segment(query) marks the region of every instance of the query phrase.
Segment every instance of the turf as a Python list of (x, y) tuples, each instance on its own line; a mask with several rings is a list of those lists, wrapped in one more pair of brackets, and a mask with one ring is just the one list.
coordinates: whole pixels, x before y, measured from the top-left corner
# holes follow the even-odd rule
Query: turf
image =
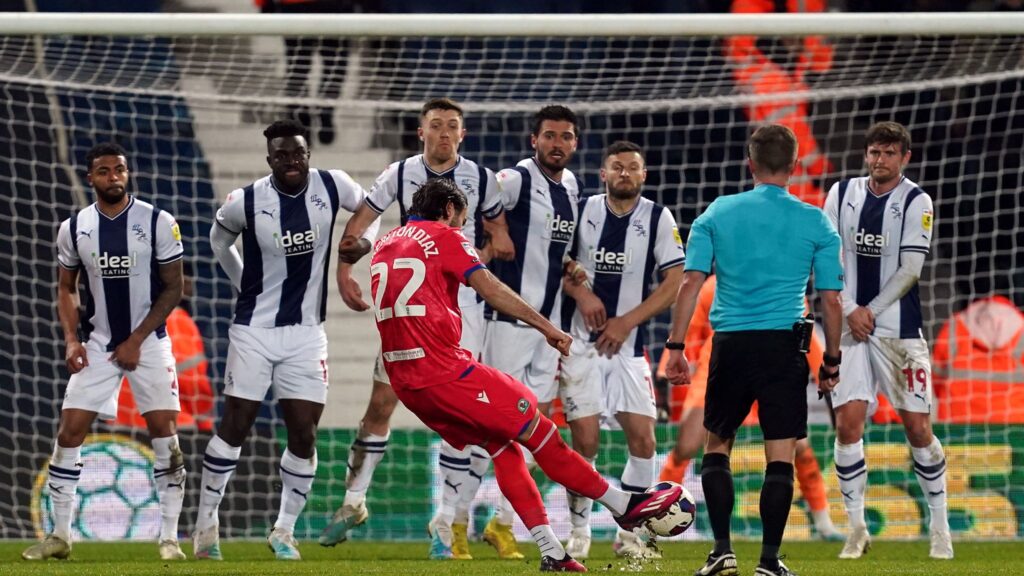
[[(2, 542), (0, 546), (0, 574), (7, 576), (44, 574), (86, 576), (149, 575), (308, 575), (318, 574), (349, 575), (397, 574), (404, 575), (491, 575), (534, 574), (538, 572), (537, 550), (526, 544), (521, 545), (528, 559), (517, 561), (497, 561), (494, 551), (484, 544), (472, 544), (473, 561), (430, 561), (425, 559), (427, 543), (384, 543), (350, 542), (331, 548), (323, 548), (312, 542), (301, 544), (304, 561), (291, 563), (274, 561), (265, 544), (257, 542), (223, 542), (222, 547), (226, 562), (194, 561), (167, 563), (156, 560), (156, 544), (76, 544), (72, 560), (31, 563), (20, 560), (20, 552), (28, 542)], [(854, 561), (836, 559), (841, 544), (835, 543), (801, 542), (783, 545), (789, 567), (804, 576), (887, 575), (1018, 575), (1024, 573), (1024, 546), (1017, 542), (955, 543), (956, 559), (951, 561), (930, 560), (927, 556), (927, 542), (878, 542), (864, 558)], [(689, 575), (702, 564), (709, 547), (707, 543), (668, 544), (664, 546), (665, 559), (636, 565), (613, 557), (608, 543), (597, 542), (586, 565), (593, 572), (633, 572)], [(736, 545), (741, 574), (752, 575), (759, 548), (756, 543), (743, 542)], [(190, 546), (184, 545), (185, 553), (190, 554)]]

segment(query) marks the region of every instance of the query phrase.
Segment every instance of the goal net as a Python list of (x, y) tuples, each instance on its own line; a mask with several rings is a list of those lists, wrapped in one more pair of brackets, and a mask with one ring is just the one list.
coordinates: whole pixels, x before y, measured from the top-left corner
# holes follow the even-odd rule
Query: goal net
[[(603, 147), (615, 140), (630, 139), (644, 148), (649, 170), (644, 195), (673, 209), (684, 238), (691, 222), (717, 197), (751, 187), (743, 146), (754, 125), (774, 121), (794, 128), (802, 151), (792, 192), (817, 204), (835, 181), (863, 174), (863, 133), (875, 121), (896, 120), (911, 128), (913, 157), (906, 173), (935, 199), (936, 234), (920, 285), (926, 335), (937, 354), (935, 428), (948, 453), (950, 515), (956, 537), (1017, 538), (1024, 529), (1024, 342), (1020, 327), (1024, 293), (1024, 167), (1024, 41), (1014, 33), (1024, 22), (1013, 15), (863, 16), (738, 18), (725, 16), (533, 17), (311, 17), (176, 15), (38, 15), (0, 18), (0, 152), (0, 281), (6, 287), (0, 305), (0, 459), (0, 536), (33, 538), (50, 527), (46, 469), (68, 376), (56, 307), (55, 237), (58, 223), (95, 200), (84, 176), (84, 154), (94, 143), (113, 139), (128, 149), (135, 193), (177, 216), (195, 289), (186, 307), (202, 335), (212, 399), (199, 383), (181, 397), (193, 418), (181, 433), (189, 468), (189, 490), (180, 528), (187, 533), (195, 519), (202, 455), (220, 406), (233, 290), (213, 260), (207, 238), (216, 207), (228, 192), (267, 174), (263, 128), (276, 118), (296, 117), (311, 125), (314, 167), (345, 169), (367, 188), (388, 163), (419, 152), (418, 109), (427, 98), (449, 96), (464, 104), (468, 131), (461, 153), (497, 171), (529, 156), (529, 116), (544, 104), (568, 104), (581, 118), (579, 149), (571, 165), (589, 194), (601, 192), (598, 171)], [(331, 388), (319, 435), (320, 469), (296, 536), (314, 539), (343, 498), (347, 452), (366, 405), (377, 338), (371, 317), (348, 312), (332, 288), (328, 322)], [(87, 443), (76, 535), (85, 539), (152, 538), (157, 521), (145, 430), (125, 421), (97, 423)], [(402, 410), (396, 415), (391, 443), (369, 494), (370, 520), (353, 538), (418, 539), (438, 500), (437, 437)], [(927, 504), (918, 486), (900, 425), (883, 409), (867, 431), (869, 523), (880, 537), (914, 538), (927, 534)], [(222, 533), (232, 538), (265, 536), (278, 510), (280, 483), (276, 464), (286, 437), (277, 404), (269, 400), (247, 442), (221, 511)], [(744, 428), (733, 460), (738, 498), (734, 522), (747, 537), (759, 535), (757, 496), (764, 467), (757, 428)], [(812, 395), (812, 442), (823, 471), (834, 521), (846, 523), (832, 463), (832, 432), (825, 407)], [(607, 432), (597, 464), (603, 474), (617, 479), (626, 459), (622, 434)], [(538, 474), (558, 535), (569, 532), (563, 491)], [(668, 391), (671, 422), (658, 425), (659, 461), (673, 441), (684, 393)], [(473, 532), (480, 532), (498, 492), (490, 477), (478, 496)], [(792, 537), (814, 537), (805, 502), (795, 507), (788, 529)], [(650, 324), (651, 357), (658, 358), (668, 319), (660, 316)], [(611, 516), (602, 511), (594, 515), (596, 537), (612, 535)], [(691, 467), (685, 484), (701, 500), (699, 472)], [(703, 514), (687, 538), (711, 537)], [(978, 301), (987, 315), (959, 313)]]

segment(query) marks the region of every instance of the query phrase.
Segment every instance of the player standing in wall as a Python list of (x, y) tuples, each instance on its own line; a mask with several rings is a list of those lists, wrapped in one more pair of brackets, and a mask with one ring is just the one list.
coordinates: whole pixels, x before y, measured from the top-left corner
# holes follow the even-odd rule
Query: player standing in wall
[[(549, 320), (558, 323), (561, 311), (563, 262), (572, 243), (581, 188), (575, 176), (567, 167), (575, 152), (579, 127), (576, 115), (566, 106), (550, 105), (542, 108), (532, 117), (531, 143), (535, 155), (497, 173), (497, 189), (504, 207), (514, 251), (513, 259), (492, 259), (488, 265), (494, 274)], [(488, 307), (485, 311), (486, 333), (481, 361), (525, 383), (538, 398), (538, 411), (546, 416), (557, 391), (558, 352), (547, 344), (542, 335), (524, 323)], [(455, 559), (470, 559), (467, 537), (470, 508), (480, 484), (490, 465), (490, 457), (481, 446), (471, 446), (469, 459), (455, 462), (444, 468), (446, 475), (441, 514), (454, 507), (452, 554)], [(497, 511), (483, 530), (483, 539), (497, 549), (500, 558), (507, 559), (521, 558), (512, 528), (515, 512), (503, 497)], [(527, 464), (532, 462), (527, 452)]]
[[(684, 251), (674, 218), (668, 209), (640, 196), (647, 173), (643, 151), (632, 142), (618, 141), (605, 149), (600, 175), (607, 192), (581, 201), (574, 243), (570, 255), (586, 273), (587, 283), (564, 282), (564, 289), (575, 305), (571, 330), (574, 340), (572, 355), (562, 361), (560, 394), (575, 450), (591, 463), (596, 460), (601, 422), (623, 428), (628, 446), (628, 459), (621, 478), (622, 489), (638, 494), (655, 481), (655, 433), (656, 409), (651, 370), (644, 353), (647, 336), (646, 321), (672, 305), (683, 275)], [(570, 514), (573, 527), (567, 545), (569, 553), (584, 557), (589, 553), (592, 499), (570, 494)], [(622, 530), (617, 533), (614, 549), (619, 556), (661, 557), (659, 551), (633, 533)], [(656, 270), (659, 274), (660, 285), (652, 292), (649, 287)]]
[(931, 197), (902, 173), (911, 158), (909, 130), (896, 122), (881, 122), (871, 127), (865, 135), (865, 162), (870, 175), (837, 182), (828, 194), (824, 209), (842, 237), (842, 259), (846, 282), (842, 298), (846, 325), (841, 342), (845, 368), (843, 386), (831, 392), (836, 415), (835, 466), (851, 529), (839, 558), (852, 559), (861, 557), (871, 546), (865, 518), (864, 499), (868, 478), (862, 434), (867, 416), (876, 407), (878, 390), (883, 391), (900, 414), (911, 450), (918, 482), (927, 499), (930, 513), (930, 557), (941, 559), (954, 558), (948, 521), (946, 487), (946, 462), (941, 442), (933, 435), (930, 420), (933, 396), (929, 348), (923, 336), (918, 281), (930, 245), (934, 223)]
[[(303, 509), (317, 469), (316, 430), (328, 393), (327, 340), (323, 325), (326, 316), (327, 280), (334, 222), (340, 207), (354, 212), (364, 201), (365, 191), (343, 171), (310, 169), (307, 128), (292, 120), (274, 122), (264, 131), (271, 174), (231, 193), (217, 213), (210, 237), (214, 255), (238, 291), (234, 320), (229, 332), (224, 411), (204, 456), (201, 496), (194, 535), (194, 552), (197, 558), (220, 560), (218, 509), (241, 452), (241, 445), (253, 426), (268, 388), (272, 389), (283, 413), (287, 432), (287, 447), (280, 460), (282, 495), (279, 514), (267, 542), (278, 559), (295, 560), (301, 559), (293, 533), (296, 520)], [(368, 252), (378, 226), (370, 226), (356, 248)], [(239, 234), (243, 239), (243, 254), (241, 258), (233, 245)]]
[[(406, 224), (414, 192), (429, 179), (438, 178), (453, 181), (466, 195), (469, 203), (470, 217), (463, 228), (463, 233), (475, 247), (482, 247), (484, 231), (491, 237), (487, 253), (495, 258), (511, 258), (513, 249), (492, 171), (460, 155), (458, 151), (466, 132), (462, 108), (447, 97), (426, 101), (421, 110), (418, 134), (423, 144), (423, 153), (392, 164), (378, 177), (367, 198), (347, 224), (339, 248), (338, 286), (343, 298), (351, 310), (362, 311), (369, 308), (351, 274), (352, 265), (363, 255), (354, 240), (391, 205), (398, 202), (401, 224)], [(350, 451), (344, 500), (319, 538), (320, 545), (331, 546), (346, 540), (349, 529), (364, 523), (370, 517), (365, 501), (375, 468), (383, 458), (390, 433), (390, 420), (398, 401), (382, 362), (379, 357), (373, 375), (373, 389), (369, 403)], [(459, 295), (463, 325), (462, 344), (477, 357), (483, 346), (483, 305), (471, 289), (463, 288)], [(440, 559), (451, 558), (453, 511), (431, 522), (432, 542), (429, 557)], [(456, 451), (442, 442), (441, 457), (442, 482), (449, 473), (468, 471), (469, 449)]]
[[(65, 559), (71, 554), (71, 526), (76, 492), (82, 470), (81, 447), (96, 416), (109, 419), (116, 417), (118, 394), (122, 378), (126, 376), (147, 426), (155, 456), (154, 471), (161, 514), (159, 553), (162, 560), (185, 560), (177, 540), (177, 527), (184, 496), (185, 467), (176, 432), (176, 422), (180, 408), (175, 361), (164, 321), (181, 299), (183, 283), (181, 234), (173, 216), (127, 193), (130, 173), (125, 151), (113, 143), (95, 145), (86, 156), (87, 178), (95, 193), (97, 201), (61, 223), (57, 239), (59, 271), (57, 310), (66, 341), (65, 363), (71, 375), (64, 398), (57, 438), (49, 464), (48, 484), (53, 510), (54, 532), (22, 553), (26, 560)], [(87, 280), (86, 309), (93, 314), (80, 322), (78, 288), (80, 271), (84, 271)]]
[(527, 469), (519, 445), (530, 449), (538, 465), (551, 479), (584, 496), (603, 502), (623, 529), (632, 530), (675, 505), (683, 492), (679, 486), (634, 495), (610, 486), (585, 460), (567, 447), (552, 421), (537, 412), (537, 399), (527, 387), (502, 372), (474, 360), (471, 353), (459, 346), (462, 326), (458, 299), (459, 285), (469, 285), (495, 310), (523, 321), (542, 333), (549, 345), (565, 355), (573, 339), (554, 326), (487, 270), (469, 241), (459, 232), (467, 217), (467, 197), (449, 180), (431, 179), (414, 196), (409, 224), (388, 233), (377, 243), (371, 269), (376, 321), (382, 342), (382, 356), (396, 393), (406, 407), (457, 449), (469, 445), (483, 445), (493, 460), (498, 484), (537, 543), (541, 553), (540, 571), (585, 572), (586, 568), (569, 556), (551, 530), (539, 492)]

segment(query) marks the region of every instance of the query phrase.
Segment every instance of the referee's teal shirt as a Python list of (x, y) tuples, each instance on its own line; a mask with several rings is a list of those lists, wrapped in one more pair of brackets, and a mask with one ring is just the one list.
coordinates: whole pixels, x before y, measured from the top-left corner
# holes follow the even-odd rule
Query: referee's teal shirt
[(779, 186), (762, 184), (747, 192), (718, 198), (692, 224), (686, 247), (687, 257), (685, 269), (710, 273), (714, 264), (717, 281), (717, 289), (710, 315), (711, 327), (717, 332), (752, 330), (788, 330), (803, 316), (805, 291), (812, 270), (816, 290), (843, 290), (843, 272), (840, 257), (840, 237), (822, 210), (800, 200)]

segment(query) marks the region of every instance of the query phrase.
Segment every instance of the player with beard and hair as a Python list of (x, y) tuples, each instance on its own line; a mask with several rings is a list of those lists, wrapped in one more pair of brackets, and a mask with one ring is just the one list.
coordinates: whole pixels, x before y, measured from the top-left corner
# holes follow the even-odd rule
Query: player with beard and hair
[(466, 197), (451, 181), (432, 178), (414, 194), (409, 223), (386, 234), (377, 242), (371, 268), (376, 320), (382, 343), (382, 356), (394, 390), (405, 406), (458, 450), (468, 445), (483, 445), (493, 460), (497, 482), (541, 550), (541, 571), (586, 572), (586, 568), (568, 555), (552, 531), (539, 492), (526, 467), (519, 446), (529, 449), (540, 468), (553, 480), (579, 494), (601, 501), (624, 529), (633, 530), (675, 505), (683, 491), (679, 486), (634, 495), (609, 485), (590, 465), (564, 443), (553, 422), (537, 411), (537, 398), (526, 386), (504, 373), (475, 360), (470, 352), (459, 345), (462, 327), (458, 297), (459, 285), (468, 285), (494, 309), (524, 322), (541, 333), (549, 345), (565, 355), (573, 340), (489, 272), (470, 243), (460, 231), (467, 216)]
[(846, 559), (860, 558), (870, 547), (870, 537), (865, 519), (864, 500), (868, 478), (863, 439), (866, 418), (877, 406), (877, 391), (883, 391), (901, 416), (919, 484), (927, 499), (930, 515), (930, 558), (952, 559), (954, 555), (948, 519), (946, 488), (946, 461), (942, 445), (932, 430), (930, 418), (933, 396), (929, 347), (923, 336), (918, 282), (930, 245), (934, 225), (932, 198), (902, 173), (911, 157), (909, 130), (895, 122), (880, 122), (866, 132), (864, 160), (870, 175), (837, 182), (829, 192), (824, 210), (841, 235), (843, 266), (846, 282), (843, 292), (843, 315), (847, 322), (840, 345), (845, 364), (843, 385), (830, 393), (836, 416), (835, 466), (850, 525), (847, 541), (839, 557)]
[[(513, 257), (513, 246), (508, 237), (506, 221), (492, 171), (460, 155), (459, 148), (466, 133), (462, 107), (449, 98), (435, 98), (422, 105), (417, 133), (423, 144), (423, 152), (390, 165), (376, 180), (367, 198), (347, 224), (338, 250), (343, 261), (338, 270), (338, 286), (344, 300), (351, 309), (362, 312), (370, 307), (362, 299), (361, 289), (351, 276), (351, 266), (361, 257), (354, 240), (392, 204), (398, 203), (401, 224), (406, 225), (415, 190), (429, 179), (440, 178), (454, 182), (467, 197), (469, 216), (462, 232), (476, 249), (485, 246), (485, 234), (490, 238), (484, 253), (489, 257), (505, 259)], [(384, 456), (390, 434), (390, 419), (398, 403), (382, 361), (379, 357), (372, 376), (373, 386), (369, 403), (350, 451), (344, 500), (319, 538), (320, 545), (332, 546), (345, 541), (349, 530), (364, 523), (369, 517), (366, 498), (374, 470)], [(463, 325), (461, 344), (477, 357), (483, 345), (484, 329), (483, 304), (471, 289), (464, 286), (460, 293), (460, 306)], [(451, 558), (451, 521), (430, 523), (432, 541), (429, 557), (436, 559)], [(454, 452), (449, 446), (442, 448), (442, 468), (453, 463), (444, 454)], [(467, 469), (460, 461), (470, 459), (467, 452), (455, 458), (457, 467)]]
[[(326, 400), (329, 381), (327, 358), (328, 345), (324, 327), (327, 298), (326, 286), (334, 225), (339, 209), (355, 211), (367, 197), (362, 187), (343, 171), (310, 169), (307, 128), (292, 120), (274, 122), (265, 129), (267, 162), (273, 173), (229, 194), (218, 212), (209, 238), (214, 255), (238, 291), (225, 371), (225, 408), (205, 452), (199, 508), (193, 538), (196, 558), (222, 560), (219, 542), (218, 509), (241, 453), (242, 445), (255, 422), (268, 389), (272, 389), (284, 416), (288, 442), (280, 461), (281, 502), (278, 516), (267, 542), (277, 559), (298, 561), (301, 557), (293, 533), (297, 518), (304, 508), (317, 470), (316, 431)], [(355, 249), (367, 253), (378, 226), (372, 224), (356, 242)], [(243, 254), (240, 258), (233, 244), (239, 235), (243, 238)]]
[[(568, 252), (576, 225), (580, 186), (574, 174), (567, 167), (576, 149), (579, 127), (576, 115), (566, 106), (550, 105), (540, 109), (532, 118), (531, 141), (535, 155), (497, 173), (497, 187), (505, 212), (514, 252), (512, 260), (493, 259), (488, 265), (494, 274), (549, 320), (560, 324), (563, 262)], [(481, 361), (524, 383), (537, 395), (540, 414), (547, 415), (557, 390), (556, 377), (559, 359), (557, 351), (547, 345), (543, 337), (524, 323), (488, 307), (484, 313), (486, 329)], [(470, 446), (466, 451), (457, 451), (445, 442), (441, 447), (440, 466), (444, 481), (441, 506), (434, 518), (434, 525), (452, 525), (451, 555), (457, 559), (470, 559), (467, 533), (470, 508), (482, 480), (490, 465), (490, 458), (481, 446)], [(502, 559), (522, 559), (512, 529), (515, 510), (503, 498), (495, 514), (483, 529), (483, 539), (494, 547)]]
[[(122, 378), (127, 377), (148, 430), (155, 455), (154, 470), (161, 516), (159, 551), (162, 560), (185, 560), (177, 540), (177, 527), (184, 496), (185, 467), (175, 428), (180, 409), (175, 361), (164, 323), (181, 298), (183, 284), (181, 235), (174, 216), (126, 193), (130, 175), (125, 151), (115, 143), (96, 144), (86, 155), (87, 177), (97, 201), (61, 223), (57, 239), (59, 273), (57, 306), (66, 344), (65, 364), (71, 376), (65, 393), (58, 432), (47, 473), (54, 524), (53, 532), (23, 552), (26, 560), (65, 559), (71, 554), (71, 529), (77, 488), (82, 471), (81, 448), (95, 417), (116, 418), (118, 394)], [(79, 272), (84, 272), (87, 289), (85, 298), (92, 317), (79, 320)]]
[[(588, 283), (564, 282), (564, 290), (575, 302), (571, 331), (574, 341), (570, 357), (562, 360), (560, 396), (572, 433), (573, 447), (588, 460), (596, 459), (600, 426), (604, 424), (621, 427), (625, 432), (629, 456), (621, 478), (623, 489), (640, 493), (655, 481), (655, 434), (656, 408), (650, 367), (643, 352), (647, 339), (646, 321), (671, 306), (681, 282), (684, 253), (676, 222), (668, 209), (640, 196), (647, 173), (642, 150), (634, 143), (619, 140), (605, 150), (600, 175), (607, 193), (589, 197), (580, 203), (578, 225), (570, 255), (586, 273)], [(579, 556), (585, 556), (590, 546), (589, 516), (593, 502), (583, 497), (572, 498), (573, 527), (568, 549)], [(660, 555), (652, 543), (643, 541), (635, 534), (620, 530), (614, 548), (618, 555), (656, 557)], [(652, 293), (649, 286), (656, 270), (660, 273), (660, 284)]]

